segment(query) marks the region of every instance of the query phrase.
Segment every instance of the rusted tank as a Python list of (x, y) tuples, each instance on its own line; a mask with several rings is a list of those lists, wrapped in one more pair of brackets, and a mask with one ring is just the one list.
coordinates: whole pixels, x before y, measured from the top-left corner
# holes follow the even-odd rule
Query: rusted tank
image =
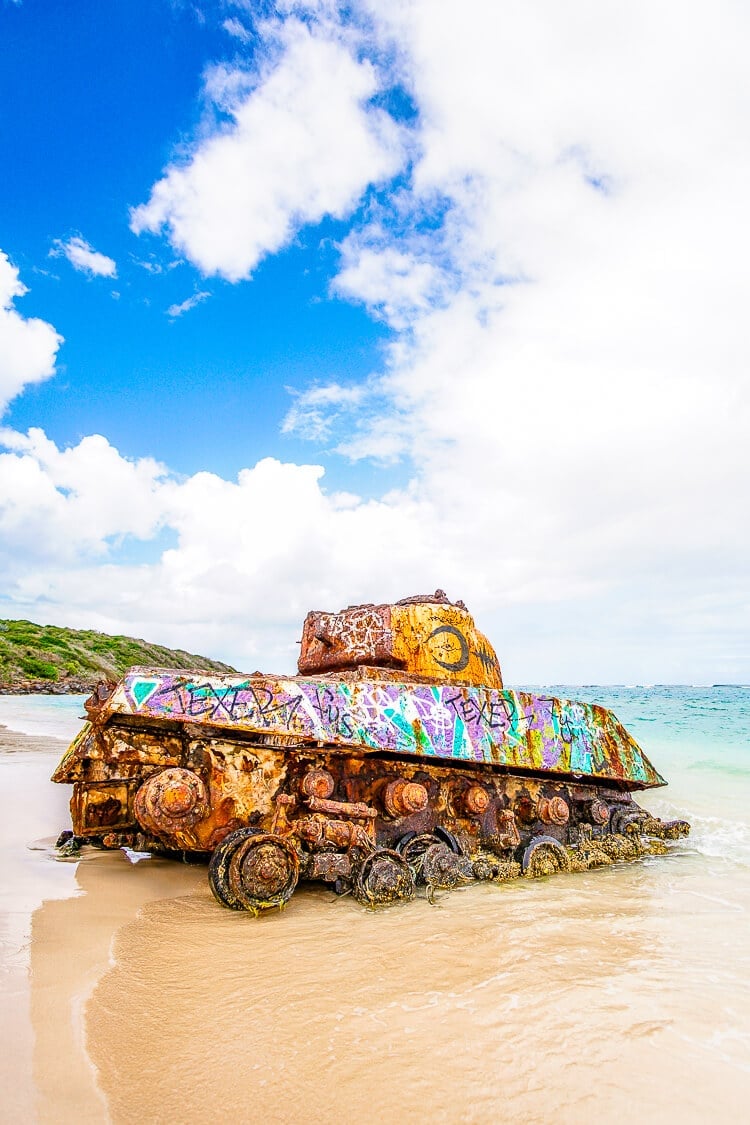
[(632, 792), (666, 784), (612, 712), (598, 706), (504, 688), (496, 654), (463, 605), (438, 592), (390, 604), (353, 606), (338, 613), (310, 612), (304, 622), (297, 676), (201, 674), (133, 667), (119, 684), (102, 684), (86, 703), (89, 720), (64, 756), (52, 780), (72, 784), (73, 848), (84, 842), (207, 859), (210, 888), (223, 906), (254, 912), (286, 904), (301, 879), (322, 881), (370, 906), (409, 900), (421, 884), (430, 893), (478, 880), (498, 881), (588, 868), (666, 851), (666, 842), (689, 832), (685, 821), (661, 822), (637, 806)]

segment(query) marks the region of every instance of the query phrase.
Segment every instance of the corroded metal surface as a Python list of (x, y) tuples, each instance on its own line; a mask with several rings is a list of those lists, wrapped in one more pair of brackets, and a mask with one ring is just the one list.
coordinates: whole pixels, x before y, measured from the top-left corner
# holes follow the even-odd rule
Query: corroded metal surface
[[(493, 654), (461, 603), (452, 604), (439, 593), (390, 606), (356, 607), (337, 615), (308, 614), (301, 666), (315, 666), (316, 676), (197, 676), (160, 669), (132, 669), (119, 685), (102, 685), (86, 704), (89, 720), (53, 774), (56, 781), (73, 783), (73, 839), (64, 843), (68, 852), (83, 842), (210, 857), (209, 884), (222, 906), (253, 912), (285, 905), (300, 879), (322, 881), (370, 906), (409, 900), (421, 886), (430, 894), (478, 879), (497, 881), (584, 869), (665, 851), (665, 842), (688, 832), (685, 822), (663, 823), (634, 803), (631, 791), (664, 783), (641, 750), (611, 713), (600, 707), (502, 689), (499, 670), (485, 672), (491, 684), (472, 681), (492, 666)], [(362, 657), (383, 663), (371, 668), (353, 664)]]
[(158, 835), (164, 833), (170, 834), (178, 829), (188, 828), (205, 819), (208, 812), (208, 796), (205, 784), (199, 776), (190, 770), (179, 768), (170, 768), (153, 775), (139, 787), (134, 799), (134, 812), (139, 824)]

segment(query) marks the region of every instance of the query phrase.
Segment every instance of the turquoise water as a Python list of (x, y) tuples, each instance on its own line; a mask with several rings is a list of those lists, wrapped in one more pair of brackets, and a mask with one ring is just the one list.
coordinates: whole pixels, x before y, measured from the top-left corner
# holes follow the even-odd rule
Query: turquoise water
[(550, 690), (557, 694), (573, 692), (583, 701), (597, 702), (612, 709), (646, 750), (650, 741), (671, 747), (668, 753), (675, 764), (692, 768), (706, 768), (750, 774), (750, 686), (695, 687), (666, 685), (649, 687), (556, 687)]
[(554, 685), (545, 689), (548, 693), (600, 704), (613, 710), (663, 775), (695, 771), (739, 778), (750, 777), (750, 686), (702, 687), (669, 686), (631, 687)]
[(66, 695), (62, 696), (46, 695), (9, 695), (0, 697), (0, 723), (12, 730), (35, 736), (47, 736), (70, 740), (80, 728), (85, 715), (83, 704), (87, 697), (83, 695)]
[(693, 687), (689, 686), (610, 687), (556, 685), (544, 688), (551, 694), (574, 697), (586, 702), (596, 702), (612, 709), (666, 780), (669, 786), (638, 796), (639, 802), (663, 817), (684, 817), (692, 823), (691, 837), (678, 846), (685, 854), (697, 854), (750, 868), (750, 686)]

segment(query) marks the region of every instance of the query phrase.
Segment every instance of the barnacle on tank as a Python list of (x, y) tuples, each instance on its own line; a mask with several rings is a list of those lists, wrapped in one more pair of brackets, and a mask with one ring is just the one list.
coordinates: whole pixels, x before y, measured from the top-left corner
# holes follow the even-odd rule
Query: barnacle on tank
[(354, 606), (337, 613), (310, 612), (304, 622), (297, 676), (216, 674), (133, 667), (118, 684), (101, 684), (86, 704), (89, 719), (60, 762), (52, 780), (72, 784), (73, 839), (64, 845), (69, 850), (85, 842), (207, 859), (210, 887), (221, 906), (253, 913), (286, 905), (300, 880), (321, 881), (371, 907), (409, 900), (421, 885), (428, 895), (479, 880), (496, 881), (584, 870), (667, 850), (664, 842), (688, 834), (685, 821), (664, 822), (639, 809), (632, 792), (666, 784), (614, 714), (600, 706), (504, 688), (496, 654), (463, 605), (438, 592), (390, 604)]

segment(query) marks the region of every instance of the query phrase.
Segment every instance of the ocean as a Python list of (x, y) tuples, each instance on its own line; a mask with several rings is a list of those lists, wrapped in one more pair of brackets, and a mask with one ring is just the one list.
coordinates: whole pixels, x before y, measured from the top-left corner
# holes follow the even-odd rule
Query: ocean
[[(217, 908), (206, 886), (204, 869), (154, 859), (134, 864), (121, 853), (87, 852), (79, 862), (55, 863), (50, 844), (61, 823), (41, 831), (50, 794), (46, 779), (60, 747), (33, 766), (36, 750), (11, 754), (28, 760), (24, 781), (38, 799), (32, 825), (21, 818), (22, 789), (14, 789), (15, 829), (5, 860), (23, 843), (28, 901), (27, 945), (10, 958), (15, 970), (28, 955), (30, 1079), (38, 1120), (52, 1120), (66, 1104), (87, 1120), (165, 1121), (176, 1106), (190, 1104), (190, 1120), (296, 1122), (345, 1114), (360, 1121), (477, 1122), (500, 1118), (521, 1123), (617, 1121), (636, 1116), (640, 1122), (743, 1121), (750, 1078), (750, 687), (555, 687), (543, 691), (611, 706), (670, 784), (638, 799), (659, 816), (688, 818), (692, 835), (670, 846), (669, 855), (567, 876), (469, 888), (374, 914), (323, 889), (301, 889), (284, 911), (255, 919)], [(80, 723), (81, 698), (0, 697), (0, 724), (37, 735), (70, 737)], [(15, 1063), (14, 1086), (23, 1089), (23, 1066)]]
[(86, 717), (84, 706), (85, 695), (0, 695), (0, 724), (12, 730), (33, 736), (46, 735), (50, 737), (71, 740), (80, 728)]
[(683, 844), (684, 854), (725, 860), (743, 867), (750, 867), (750, 686), (722, 685), (704, 687), (662, 685), (645, 687), (583, 687), (549, 688), (551, 694), (568, 693), (584, 701), (598, 702), (612, 709), (644, 749), (669, 784), (665, 789), (651, 791), (642, 802), (661, 817), (683, 817), (691, 822), (692, 834)]

